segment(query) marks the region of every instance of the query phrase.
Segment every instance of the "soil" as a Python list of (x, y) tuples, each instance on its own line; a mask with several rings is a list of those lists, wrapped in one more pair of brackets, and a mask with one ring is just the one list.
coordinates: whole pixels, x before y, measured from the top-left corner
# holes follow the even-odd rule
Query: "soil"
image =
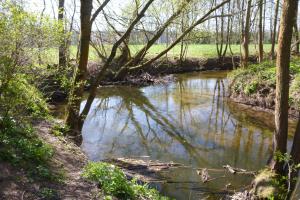
[[(87, 162), (87, 158), (81, 151), (79, 147), (63, 138), (56, 137), (50, 133), (52, 125), (49, 123), (44, 121), (38, 123), (36, 126), (37, 132), (40, 138), (46, 143), (51, 145), (54, 150), (54, 155), (50, 161), (49, 164), (53, 172), (63, 172), (63, 183), (47, 181), (42, 182), (30, 180), (26, 177), (25, 173), (22, 169), (14, 167), (8, 163), (0, 163), (0, 199), (11, 200), (18, 200), (45, 199), (64, 199), (73, 200), (78, 199), (82, 200), (91, 199), (101, 199), (99, 190), (96, 184), (86, 181), (81, 177), (82, 169)], [(41, 192), (45, 188), (51, 188), (58, 193), (50, 198), (41, 197)]]
[[(230, 100), (236, 103), (247, 106), (252, 109), (254, 110), (263, 111), (273, 114), (274, 114), (275, 106), (275, 94), (273, 93), (271, 93), (265, 97), (249, 97), (249, 96), (233, 94), (229, 96)], [(299, 119), (299, 111), (294, 107), (290, 107), (289, 110), (289, 119), (291, 120), (295, 120)]]

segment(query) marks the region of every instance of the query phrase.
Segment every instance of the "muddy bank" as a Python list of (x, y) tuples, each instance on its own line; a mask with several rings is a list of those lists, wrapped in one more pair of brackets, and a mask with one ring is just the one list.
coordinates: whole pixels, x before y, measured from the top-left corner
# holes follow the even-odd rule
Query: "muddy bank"
[[(109, 71), (103, 81), (99, 84), (103, 86), (108, 85), (121, 85), (144, 86), (154, 84), (165, 84), (174, 81), (174, 77), (172, 74), (186, 73), (190, 72), (205, 71), (216, 70), (214, 71), (227, 70), (231, 70), (235, 67), (239, 67), (240, 59), (239, 55), (234, 57), (225, 57), (221, 60), (217, 58), (188, 58), (182, 61), (177, 58), (165, 58), (161, 59), (146, 67), (142, 69), (137, 69), (129, 72), (127, 76), (121, 80), (117, 81), (113, 79), (114, 75)], [(66, 100), (68, 91), (67, 91), (59, 85), (59, 81), (54, 78), (56, 77), (52, 75), (52, 77), (44, 78), (45, 82), (41, 85), (46, 85), (46, 89), (42, 89), (42, 91), (47, 94), (45, 95), (51, 103), (60, 102)], [(102, 63), (90, 62), (88, 64), (88, 79), (87, 83), (86, 90), (88, 90), (90, 84), (97, 73), (101, 69)], [(249, 62), (255, 63), (258, 59), (254, 56), (249, 57)], [(69, 72), (67, 76), (71, 79), (73, 73)], [(70, 64), (75, 67), (76, 63)]]
[[(142, 70), (137, 70), (132, 72), (132, 74), (136, 74), (138, 75), (145, 72), (149, 73), (151, 75), (158, 75), (175, 74), (182, 73), (199, 71), (220, 70), (231, 70), (235, 67), (234, 66), (238, 67), (240, 62), (240, 57), (238, 56), (234, 56), (236, 57), (225, 57), (221, 60), (217, 58), (188, 58), (185, 60), (181, 61), (181, 60), (177, 58), (163, 59), (156, 62), (146, 68)], [(249, 62), (253, 63), (257, 61), (257, 57), (253, 56), (249, 58)]]
[[(129, 72), (128, 76), (137, 77), (143, 76), (144, 74), (148, 74), (153, 77), (158, 77), (173, 74), (201, 71), (218, 70), (231, 70), (235, 67), (238, 67), (240, 62), (240, 56), (235, 56), (233, 57), (224, 57), (223, 59), (213, 58), (186, 58), (185, 60), (181, 60), (175, 57), (173, 58), (165, 58), (161, 59), (142, 69), (136, 69)], [(88, 65), (89, 76), (92, 77), (101, 69), (101, 64), (92, 62), (91, 61)], [(110, 75), (108, 74), (106, 79), (101, 83), (109, 82), (113, 83), (114, 81)], [(249, 58), (249, 62), (254, 63), (257, 61), (256, 55)]]
[[(272, 116), (274, 116), (275, 106), (275, 87), (268, 95), (260, 96), (248, 96), (241, 94), (236, 94), (236, 93), (229, 95), (229, 98), (232, 102), (237, 103), (246, 107), (250, 108), (254, 111), (263, 111), (272, 114)], [(292, 105), (289, 109), (289, 118), (292, 122), (293, 121), (297, 120), (300, 116), (299, 115), (299, 111), (293, 106)], [(267, 127), (274, 127), (273, 123)]]

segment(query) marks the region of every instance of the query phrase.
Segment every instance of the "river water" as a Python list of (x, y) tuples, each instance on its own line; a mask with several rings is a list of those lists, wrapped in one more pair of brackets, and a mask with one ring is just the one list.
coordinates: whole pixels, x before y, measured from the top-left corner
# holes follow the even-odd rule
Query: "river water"
[(91, 160), (96, 161), (108, 158), (124, 157), (129, 158), (158, 160), (164, 162), (170, 162), (181, 163), (189, 168), (175, 168), (162, 175), (171, 183), (160, 183), (152, 184), (164, 195), (178, 199), (217, 199), (224, 194), (224, 190), (231, 191), (240, 189), (248, 186), (253, 177), (248, 175), (233, 175), (223, 170), (208, 170), (210, 177), (215, 179), (207, 183), (202, 183), (201, 178), (197, 173), (197, 168), (222, 169), (222, 165), (228, 165), (249, 170), (259, 170), (266, 165), (271, 155), (273, 126), (273, 117), (267, 113), (255, 111), (231, 102), (226, 99), (227, 77), (227, 72), (199, 72), (176, 75), (176, 81), (170, 84), (149, 86), (140, 88), (136, 87), (122, 86), (105, 87), (101, 88), (83, 127), (83, 141), (82, 148)]

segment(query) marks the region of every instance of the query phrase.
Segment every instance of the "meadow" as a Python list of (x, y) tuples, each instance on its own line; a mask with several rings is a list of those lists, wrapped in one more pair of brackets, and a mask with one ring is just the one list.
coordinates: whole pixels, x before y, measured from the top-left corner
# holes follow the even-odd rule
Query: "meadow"
[[(187, 48), (186, 58), (217, 58), (217, 49), (215, 44), (190, 44)], [(51, 64), (57, 63), (58, 57), (58, 50), (54, 48), (44, 51), (42, 56), (44, 61), (45, 59), (49, 63), (53, 63)], [(166, 44), (158, 44), (151, 47), (148, 52), (147, 56), (152, 57), (156, 55), (166, 48)], [(181, 48), (180, 45), (178, 45), (168, 52), (167, 57), (179, 57)], [(96, 62), (100, 60), (94, 48), (90, 46), (90, 51), (89, 60)], [(144, 45), (130, 45), (131, 54), (133, 55), (141, 49)], [(235, 44), (230, 46), (234, 55), (240, 55), (240, 45)], [(71, 59), (75, 59), (77, 52), (77, 46), (70, 46), (70, 55)], [(258, 51), (258, 46), (253, 44), (249, 46), (250, 55), (256, 55)], [(267, 55), (271, 48), (271, 44), (264, 44), (264, 51)], [(107, 45), (107, 54), (112, 46), (111, 45)], [(227, 52), (227, 56), (232, 56), (228, 48)]]

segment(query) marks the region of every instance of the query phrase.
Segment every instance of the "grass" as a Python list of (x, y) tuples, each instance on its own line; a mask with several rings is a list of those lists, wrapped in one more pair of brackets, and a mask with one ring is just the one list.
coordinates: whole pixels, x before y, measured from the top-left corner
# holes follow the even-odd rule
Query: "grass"
[(151, 189), (146, 185), (141, 185), (137, 184), (136, 180), (128, 181), (123, 171), (117, 167), (113, 165), (107, 163), (99, 162), (91, 162), (86, 166), (84, 170), (83, 177), (87, 178), (87, 179), (98, 183), (106, 196), (107, 199), (114, 197), (116, 197), (119, 199), (139, 199), (160, 200), (169, 199), (160, 195), (155, 189)]
[[(264, 63), (251, 65), (245, 69), (240, 68), (231, 72), (228, 76), (230, 83), (230, 88), (231, 93), (240, 94), (246, 96), (255, 98), (258, 96), (264, 96), (266, 99), (270, 94), (270, 92), (274, 92), (276, 85), (276, 66), (275, 62), (265, 61)], [(292, 107), (299, 107), (300, 105), (300, 58), (293, 57), (291, 61), (290, 66), (290, 75), (291, 77), (289, 102)]]
[[(217, 50), (215, 44), (189, 44), (188, 47), (186, 56), (189, 58), (213, 58), (217, 57)], [(57, 63), (58, 57), (58, 50), (53, 48), (44, 51), (42, 56), (43, 60), (47, 63), (53, 64)], [(148, 52), (147, 56), (151, 57), (156, 55), (166, 48), (166, 44), (158, 44), (151, 47)], [(173, 57), (178, 57), (180, 54), (180, 45), (176, 45), (173, 49), (169, 51), (167, 55)], [(96, 51), (90, 46), (90, 61), (99, 61)], [(141, 49), (144, 45), (130, 45), (131, 54), (133, 55)], [(232, 50), (234, 55), (240, 55), (240, 45), (232, 45)], [(257, 54), (258, 47), (252, 44), (249, 47), (250, 54), (253, 55)], [(75, 58), (77, 53), (77, 46), (71, 46), (70, 51), (71, 58)], [(271, 44), (264, 44), (264, 52), (269, 52), (271, 48)], [(111, 48), (111, 44), (106, 46), (108, 54)], [(228, 49), (227, 54), (230, 57), (230, 53)]]

